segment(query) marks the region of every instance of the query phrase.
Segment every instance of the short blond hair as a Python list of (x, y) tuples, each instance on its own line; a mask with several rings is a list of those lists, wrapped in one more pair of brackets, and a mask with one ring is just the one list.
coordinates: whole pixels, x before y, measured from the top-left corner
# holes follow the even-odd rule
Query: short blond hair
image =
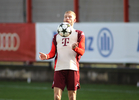
[(75, 12), (74, 12), (70, 10), (68, 11), (66, 11), (65, 14), (68, 13), (72, 13), (75, 17), (76, 19), (76, 15)]

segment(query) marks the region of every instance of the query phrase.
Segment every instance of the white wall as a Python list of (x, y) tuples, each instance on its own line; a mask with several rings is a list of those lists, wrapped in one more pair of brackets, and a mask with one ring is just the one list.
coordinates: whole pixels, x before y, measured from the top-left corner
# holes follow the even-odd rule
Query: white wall
[[(75, 28), (81, 30), (85, 33), (86, 41), (86, 49), (85, 53), (82, 57), (80, 61), (83, 62), (94, 62), (113, 63), (139, 63), (139, 23), (76, 23), (75, 26)], [(37, 23), (36, 26), (36, 60), (39, 61), (40, 61), (38, 57), (39, 54), (37, 53), (40, 52), (49, 53), (49, 52), (51, 48), (51, 44), (53, 36), (53, 35), (56, 31), (56, 29), (59, 23)]]

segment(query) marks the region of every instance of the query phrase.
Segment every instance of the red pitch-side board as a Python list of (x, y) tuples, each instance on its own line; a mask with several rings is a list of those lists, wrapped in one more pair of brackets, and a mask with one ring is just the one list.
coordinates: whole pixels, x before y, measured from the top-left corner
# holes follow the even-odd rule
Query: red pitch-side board
[(7, 23), (8, 24), (3, 23), (5, 24), (0, 24), (0, 61), (35, 61), (36, 48), (35, 45), (36, 45), (35, 38), (35, 24), (27, 24), (22, 23), (18, 24), (14, 23), (15, 24), (9, 23), (11, 24)]

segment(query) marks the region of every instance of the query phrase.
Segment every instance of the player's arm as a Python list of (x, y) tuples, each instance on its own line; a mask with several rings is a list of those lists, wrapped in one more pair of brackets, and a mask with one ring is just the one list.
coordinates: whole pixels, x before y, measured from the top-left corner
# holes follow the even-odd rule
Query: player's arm
[(53, 42), (52, 43), (51, 51), (47, 54), (47, 59), (50, 59), (54, 57), (56, 52), (56, 48)]
[(72, 45), (72, 49), (77, 53), (82, 56), (84, 54), (85, 50), (85, 37), (86, 36), (82, 35), (79, 42), (75, 43)]

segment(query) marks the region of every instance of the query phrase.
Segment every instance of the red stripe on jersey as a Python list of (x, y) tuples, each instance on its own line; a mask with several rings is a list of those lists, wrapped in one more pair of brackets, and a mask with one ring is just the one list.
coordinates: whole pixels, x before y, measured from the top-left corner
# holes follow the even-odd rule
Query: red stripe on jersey
[(58, 53), (55, 59), (55, 63), (54, 68), (55, 71), (57, 60), (57, 59)]

